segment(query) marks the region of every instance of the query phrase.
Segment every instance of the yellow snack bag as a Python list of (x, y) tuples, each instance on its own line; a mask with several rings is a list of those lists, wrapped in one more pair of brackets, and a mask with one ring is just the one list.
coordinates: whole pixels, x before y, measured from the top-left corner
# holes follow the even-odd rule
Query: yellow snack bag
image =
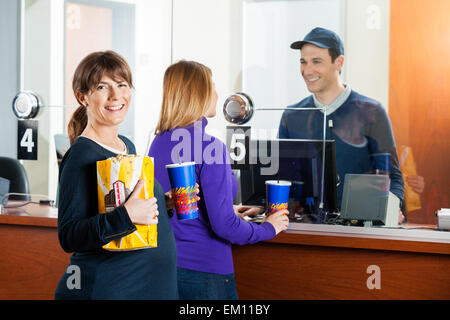
[(412, 211), (416, 210), (421, 209), (420, 195), (411, 188), (406, 181), (407, 176), (417, 176), (416, 165), (412, 153), (411, 148), (407, 146), (402, 145), (398, 147), (399, 160), (400, 168), (404, 179), (405, 195), (405, 199), (407, 211)]
[[(154, 168), (152, 158), (146, 156), (126, 155), (119, 155), (116, 157), (112, 157), (102, 161), (97, 161), (98, 208), (100, 214), (104, 214), (123, 204), (134, 189), (139, 179), (144, 180), (144, 186), (138, 196), (142, 199), (148, 199), (154, 196)], [(135, 232), (119, 239), (114, 240), (103, 246), (104, 249), (112, 251), (124, 251), (148, 248), (157, 247), (157, 225), (145, 225), (135, 224), (137, 229)]]

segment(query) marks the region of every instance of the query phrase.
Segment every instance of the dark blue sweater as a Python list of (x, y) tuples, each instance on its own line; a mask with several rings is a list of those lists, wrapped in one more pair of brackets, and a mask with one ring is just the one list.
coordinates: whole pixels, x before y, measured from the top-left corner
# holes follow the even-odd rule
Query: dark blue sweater
[[(368, 173), (371, 169), (369, 155), (375, 153), (387, 152), (391, 154), (390, 178), (391, 182), (390, 191), (403, 201), (404, 193), (404, 183), (400, 169), (391, 125), (386, 112), (379, 102), (364, 96), (352, 90), (350, 95), (342, 105), (326, 119), (327, 126), (326, 139), (334, 139), (336, 143), (336, 158), (338, 174), (341, 182), (338, 188), (338, 202), (340, 207), (343, 189), (345, 174), (349, 173), (360, 174)], [(319, 111), (308, 111), (286, 110), (282, 116), (279, 127), (279, 138), (289, 139), (323, 139), (323, 114)], [(341, 123), (349, 124), (348, 119), (357, 119), (358, 123), (364, 123), (359, 134), (367, 139), (365, 147), (357, 147), (347, 143), (341, 139), (328, 128), (328, 122), (331, 118), (334, 128), (338, 128)], [(289, 107), (296, 108), (316, 108), (312, 95)]]
[[(88, 138), (79, 137), (64, 156), (60, 169), (59, 188), (58, 233), (61, 246), (67, 252), (74, 252), (69, 263), (79, 268), (81, 277), (80, 289), (70, 289), (66, 284), (74, 279), (74, 271), (64, 274), (61, 279), (55, 292), (55, 299), (177, 299), (176, 260), (176, 250), (174, 237), (166, 210), (164, 193), (159, 183), (155, 180), (154, 193), (158, 203), (159, 214), (157, 248), (152, 248), (123, 252), (112, 252), (104, 250), (102, 246), (112, 240), (120, 238), (135, 231), (135, 226), (131, 221), (125, 208), (121, 206), (106, 214), (98, 214), (96, 162), (118, 155), (107, 150)], [(135, 148), (131, 141), (122, 136), (119, 137), (127, 144), (128, 154), (135, 154)]]

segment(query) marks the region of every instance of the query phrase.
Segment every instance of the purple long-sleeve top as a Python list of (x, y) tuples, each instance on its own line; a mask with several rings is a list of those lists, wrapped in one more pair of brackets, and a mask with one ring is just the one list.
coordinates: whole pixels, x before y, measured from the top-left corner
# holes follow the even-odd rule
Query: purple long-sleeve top
[(178, 163), (178, 153), (183, 162), (194, 161), (196, 180), (200, 187), (199, 216), (196, 220), (178, 220), (175, 214), (170, 220), (176, 241), (178, 259), (177, 263), (178, 267), (197, 271), (221, 274), (230, 274), (234, 272), (231, 248), (231, 244), (250, 244), (273, 238), (275, 234), (275, 229), (271, 224), (266, 222), (261, 225), (244, 221), (235, 214), (233, 208), (233, 200), (237, 192), (237, 183), (230, 167), (227, 149), (223, 142), (217, 138), (204, 133), (207, 122), (205, 117), (186, 127), (178, 128), (165, 132), (155, 137), (149, 151), (149, 156), (154, 157), (155, 171), (155, 177), (161, 184), (165, 193), (171, 189), (168, 175), (165, 167), (167, 164)]

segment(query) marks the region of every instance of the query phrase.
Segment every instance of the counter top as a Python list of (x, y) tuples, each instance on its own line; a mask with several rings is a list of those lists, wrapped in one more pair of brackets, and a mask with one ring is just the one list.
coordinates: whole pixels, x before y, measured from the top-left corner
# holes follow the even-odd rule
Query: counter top
[(413, 224), (405, 224), (400, 228), (395, 228), (372, 227), (373, 228), (333, 225), (299, 223), (291, 222), (287, 231), (281, 233), (273, 239), (267, 242), (272, 243), (302, 245), (310, 245), (334, 247), (359, 248), (381, 250), (435, 253), (450, 255), (450, 232), (417, 228), (429, 228), (432, 226), (421, 226)]
[[(365, 227), (360, 227), (336, 225), (301, 223), (291, 222), (287, 231), (282, 232), (273, 239), (266, 242), (276, 244), (307, 245), (333, 247), (358, 248), (381, 250), (415, 252), (434, 253), (450, 255), (450, 232), (446, 231), (432, 230), (433, 226), (422, 226), (411, 224), (404, 224), (401, 228)], [(30, 203), (19, 207), (9, 208), (3, 208), (0, 218), (0, 224), (35, 226), (57, 228), (57, 221), (58, 209), (47, 205), (42, 205)]]
[(28, 225), (30, 226), (57, 227), (57, 223), (58, 209), (47, 205), (42, 205), (34, 203), (23, 203), (21, 204), (17, 203), (13, 204), (9, 207), (5, 207), (1, 208), (0, 213), (0, 224)]

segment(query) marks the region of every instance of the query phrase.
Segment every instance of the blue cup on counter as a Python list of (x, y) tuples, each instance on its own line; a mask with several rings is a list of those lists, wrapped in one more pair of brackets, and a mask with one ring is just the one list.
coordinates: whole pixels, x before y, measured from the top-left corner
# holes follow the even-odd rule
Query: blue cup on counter
[(269, 180), (265, 182), (266, 186), (267, 211), (267, 216), (271, 215), (277, 211), (284, 209), (288, 210), (289, 193), (291, 185), (291, 181), (275, 180)]
[(300, 213), (301, 207), (301, 202), (303, 190), (304, 182), (302, 181), (292, 181), (292, 183), (293, 205), (291, 215), (292, 218), (295, 218), (295, 213)]
[(165, 166), (168, 172), (176, 214), (179, 220), (197, 219), (198, 217), (197, 196), (195, 190), (195, 162), (186, 162), (184, 163), (170, 164)]
[(376, 153), (370, 155), (372, 170), (374, 170), (376, 174), (385, 174), (389, 175), (390, 171), (390, 160), (391, 154), (389, 153)]
[(302, 181), (292, 181), (293, 196), (294, 200), (295, 201), (301, 201), (303, 188), (304, 184), (304, 182)]

